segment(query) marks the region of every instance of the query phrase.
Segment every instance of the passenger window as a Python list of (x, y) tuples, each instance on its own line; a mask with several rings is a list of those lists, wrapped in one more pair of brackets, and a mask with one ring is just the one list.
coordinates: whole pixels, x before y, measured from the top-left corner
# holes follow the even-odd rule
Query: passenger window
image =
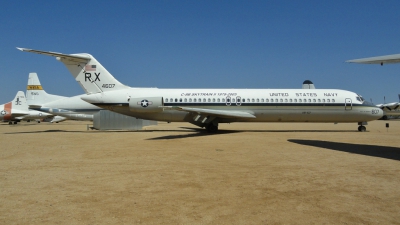
[(327, 99), (327, 102), (330, 102), (330, 99)]
[(178, 102), (178, 99), (176, 97), (175, 102)]
[(215, 98), (213, 98), (213, 102), (216, 102)]
[(283, 101), (283, 99), (280, 99), (281, 104)]
[(245, 99), (243, 97), (242, 102), (245, 102)]
[(325, 99), (322, 99), (322, 102), (325, 103)]
[(316, 99), (313, 99), (313, 102), (316, 103)]
[(209, 97), (208, 102), (211, 102), (211, 99)]
[(321, 101), (321, 99), (318, 99), (319, 104)]
[(206, 102), (206, 99), (204, 97), (203, 102)]
[(252, 100), (253, 104), (255, 101), (254, 97)]
[(274, 99), (276, 100), (274, 101), (278, 103), (278, 99)]
[(225, 100), (229, 103), (230, 102), (230, 98), (228, 98)]
[(224, 102), (225, 102), (225, 98), (222, 98), (221, 101)]
[(302, 103), (302, 99), (299, 99), (299, 103)]
[(308, 102), (311, 102), (311, 99), (308, 99)]
[(335, 102), (335, 99), (332, 99), (332, 102)]
[(285, 99), (286, 104), (288, 101), (288, 99)]
[(271, 98), (271, 102), (274, 102), (273, 98), (272, 100)]
[(251, 102), (249, 98), (248, 97), (247, 102), (251, 103), (249, 102)]
[(198, 102), (201, 102), (201, 99), (199, 97)]
[(220, 99), (218, 97), (217, 102), (220, 102)]
[(189, 102), (192, 102), (192, 100), (193, 99), (189, 98)]
[(167, 99), (166, 97), (165, 102), (168, 102), (168, 98)]
[(181, 99), (180, 97), (179, 102), (182, 102), (182, 98)]
[(264, 101), (264, 99), (261, 99), (262, 104)]
[(294, 102), (297, 103), (297, 99), (294, 99)]
[(266, 99), (267, 104), (269, 101), (269, 99)]
[(241, 101), (241, 99), (239, 98), (237, 98), (237, 102), (240, 103)]
[(187, 99), (185, 97), (184, 102), (187, 102)]
[(257, 98), (256, 100), (258, 104), (260, 100)]
[(174, 99), (170, 98), (170, 102), (173, 102), (173, 100)]
[(196, 99), (194, 97), (193, 102), (196, 102)]

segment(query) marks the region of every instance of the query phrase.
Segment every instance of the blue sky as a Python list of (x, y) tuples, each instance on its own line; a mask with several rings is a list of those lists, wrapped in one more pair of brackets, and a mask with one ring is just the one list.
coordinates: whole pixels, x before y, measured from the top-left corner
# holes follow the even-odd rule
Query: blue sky
[(400, 13), (400, 1), (294, 1), (221, 1), (75, 1), (3, 1), (0, 11), (0, 104), (12, 100), (18, 90), (25, 91), (29, 72), (37, 72), (44, 88), (48, 93), (67, 96), (82, 95), (83, 91), (63, 65), (52, 57), (17, 51), (16, 47), (20, 47), (71, 54), (76, 53), (90, 53), (120, 81), (126, 85), (139, 87), (178, 88), (300, 88), (304, 79), (312, 80), (317, 88), (328, 88), (354, 91), (377, 104), (382, 102), (385, 95), (387, 102), (398, 101), (400, 74), (400, 64), (384, 65), (372, 65), (350, 64), (343, 62), (350, 59), (400, 53)]

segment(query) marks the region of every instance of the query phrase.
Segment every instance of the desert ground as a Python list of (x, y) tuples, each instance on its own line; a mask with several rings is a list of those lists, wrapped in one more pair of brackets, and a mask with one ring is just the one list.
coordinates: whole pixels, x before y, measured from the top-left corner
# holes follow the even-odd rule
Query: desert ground
[(57, 124), (24, 122), (17, 125), (0, 124), (0, 224), (314, 224), (400, 224), (400, 121), (370, 121), (366, 132), (357, 132), (357, 124), (258, 123), (221, 124), (219, 133), (210, 135), (187, 123), (160, 123), (156, 126), (149, 126), (140, 131), (103, 131), (87, 130), (87, 122), (68, 121)]

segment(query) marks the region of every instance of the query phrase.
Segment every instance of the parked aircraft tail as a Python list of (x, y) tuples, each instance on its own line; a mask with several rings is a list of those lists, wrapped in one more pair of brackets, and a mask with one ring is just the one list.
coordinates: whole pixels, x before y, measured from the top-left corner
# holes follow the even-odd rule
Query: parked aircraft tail
[(1, 110), (0, 115), (4, 121), (8, 121), (15, 117), (22, 116), (29, 114), (28, 105), (23, 91), (18, 91), (17, 95), (15, 97), (12, 101), (5, 104), (0, 107)]
[(29, 73), (28, 83), (27, 85), (26, 96), (28, 104), (30, 108), (39, 108), (45, 103), (47, 103), (58, 100), (62, 98), (66, 98), (63, 96), (53, 95), (49, 94), (44, 90), (36, 73)]
[(47, 55), (55, 57), (64, 64), (76, 80), (81, 86), (87, 94), (99, 93), (103, 92), (131, 88), (124, 85), (117, 80), (91, 55), (86, 53), (74, 54), (69, 55), (55, 52), (49, 52), (37, 50), (21, 48), (16, 48), (22, 51), (30, 52), (34, 53)]

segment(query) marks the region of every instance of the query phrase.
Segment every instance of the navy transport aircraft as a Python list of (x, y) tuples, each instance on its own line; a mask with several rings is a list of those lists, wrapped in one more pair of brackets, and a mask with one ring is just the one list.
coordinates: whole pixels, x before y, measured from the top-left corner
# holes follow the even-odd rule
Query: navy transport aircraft
[(188, 122), (201, 127), (205, 127), (208, 132), (217, 132), (219, 123), (246, 122), (321, 122), (344, 123), (359, 123), (358, 131), (366, 131), (365, 125), (367, 121), (379, 119), (382, 115), (382, 110), (367, 102), (359, 95), (349, 91), (333, 89), (169, 89), (147, 88), (135, 88), (124, 85), (117, 80), (91, 55), (86, 53), (76, 54), (66, 54), (21, 48), (17, 48), (22, 51), (53, 56), (63, 63), (87, 94), (81, 97), (85, 101), (105, 109), (111, 110), (121, 114), (143, 119), (172, 122)]
[(42, 120), (48, 122), (58, 122), (66, 119), (62, 117), (58, 117), (48, 113), (28, 109), (28, 105), (26, 100), (25, 95), (22, 91), (18, 91), (18, 92), (13, 101), (7, 103), (0, 106), (0, 118), (3, 122), (7, 122), (16, 124), (22, 120), (28, 121), (34, 120), (38, 120), (39, 123), (41, 119)]
[(74, 97), (67, 97), (49, 94), (44, 90), (36, 73), (30, 73), (29, 75), (27, 88), (26, 95), (29, 108), (45, 112), (64, 117), (69, 120), (92, 121), (93, 119), (93, 114), (101, 110), (101, 108), (83, 101), (81, 97), (86, 95), (72, 96)]

